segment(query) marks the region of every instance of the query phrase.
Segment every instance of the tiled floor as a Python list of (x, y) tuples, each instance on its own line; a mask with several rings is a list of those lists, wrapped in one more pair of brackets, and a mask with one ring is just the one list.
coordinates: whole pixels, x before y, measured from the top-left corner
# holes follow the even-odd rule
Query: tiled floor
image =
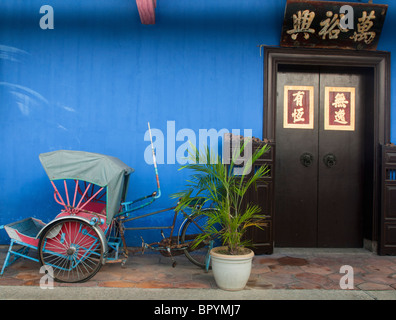
[[(346, 274), (339, 271), (342, 266), (347, 265), (353, 268), (354, 290), (396, 290), (396, 257), (380, 256), (362, 249), (332, 250), (296, 249), (277, 249), (273, 255), (258, 255), (254, 257), (252, 271), (247, 287), (266, 290), (273, 289), (306, 289), (341, 290), (340, 281)], [(76, 284), (66, 284), (56, 283), (55, 286), (85, 286), (110, 287), (163, 288), (217, 288), (211, 271), (206, 272), (192, 264), (183, 256), (176, 256), (177, 266), (173, 269), (171, 260), (156, 253), (147, 252), (143, 255), (137, 254), (130, 256), (124, 268), (119, 264), (107, 264), (88, 282)], [(0, 279), (0, 286), (12, 285), (25, 286), (38, 286), (40, 279), (43, 275), (39, 273), (39, 264), (33, 261), (25, 259), (20, 259), (5, 270), (4, 274)], [(0, 247), (0, 267), (5, 259), (6, 248)], [(351, 282), (341, 281), (343, 283), (351, 284)]]

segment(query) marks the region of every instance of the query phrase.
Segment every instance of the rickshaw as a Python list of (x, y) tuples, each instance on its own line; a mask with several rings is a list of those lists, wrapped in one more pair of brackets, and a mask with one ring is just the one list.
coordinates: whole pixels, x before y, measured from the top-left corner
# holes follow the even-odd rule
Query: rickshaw
[[(129, 254), (124, 235), (124, 230), (161, 229), (162, 240), (148, 245), (142, 238), (142, 254), (146, 248), (157, 250), (163, 255), (171, 257), (175, 267), (174, 255), (185, 254), (190, 261), (199, 266), (208, 269), (208, 252), (213, 243), (209, 240), (196, 245), (195, 238), (203, 231), (204, 215), (196, 216), (190, 212), (177, 212), (174, 207), (134, 216), (134, 212), (149, 205), (161, 196), (161, 192), (153, 145), (151, 141), (157, 186), (157, 190), (150, 195), (131, 201), (126, 201), (130, 176), (135, 170), (117, 158), (102, 154), (80, 151), (62, 150), (39, 154), (39, 159), (54, 189), (54, 200), (64, 208), (55, 218), (47, 224), (36, 218), (28, 218), (2, 226), (9, 235), (11, 242), (0, 274), (20, 256), (38, 262), (51, 269), (50, 273), (57, 282), (83, 282), (92, 278), (104, 264), (118, 262), (124, 265)], [(146, 217), (170, 210), (174, 211), (173, 221), (172, 225), (163, 227), (124, 227), (126, 222)], [(176, 218), (181, 213), (185, 217), (176, 235), (174, 235)], [(38, 258), (27, 254), (30, 248), (38, 251)], [(165, 237), (163, 231), (166, 228), (170, 229), (170, 237)], [(19, 250), (14, 250), (14, 245), (22, 246)]]

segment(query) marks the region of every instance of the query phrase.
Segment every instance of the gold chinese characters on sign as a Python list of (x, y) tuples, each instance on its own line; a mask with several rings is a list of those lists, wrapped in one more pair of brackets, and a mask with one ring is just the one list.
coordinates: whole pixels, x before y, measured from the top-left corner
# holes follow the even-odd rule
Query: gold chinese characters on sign
[(291, 47), (309, 47), (332, 48), (361, 49), (375, 50), (381, 33), (387, 10), (387, 5), (377, 5), (362, 3), (352, 3), (329, 1), (331, 2), (316, 1), (288, 0), (286, 7), (281, 40), (281, 45)]
[(314, 87), (310, 86), (284, 86), (284, 128), (312, 129), (314, 128)]
[(351, 87), (325, 87), (325, 130), (332, 130), (355, 131), (355, 88)]
[[(292, 39), (296, 40), (298, 35), (302, 33), (305, 39), (309, 39), (309, 34), (313, 34), (317, 31), (311, 27), (311, 25), (315, 16), (315, 12), (307, 10), (302, 11), (300, 10), (295, 14), (293, 14), (293, 29), (287, 30), (287, 33), (290, 34)], [(367, 11), (363, 11), (362, 17), (358, 19), (359, 22), (357, 28), (357, 32), (355, 31), (353, 35), (348, 38), (352, 39), (356, 42), (359, 41), (363, 41), (367, 44), (370, 44), (375, 38), (376, 32), (370, 30), (376, 17), (373, 9), (368, 16)], [(343, 28), (340, 24), (340, 18), (338, 14), (327, 10), (326, 15), (328, 18), (320, 22), (321, 29), (317, 33), (324, 39), (338, 39), (340, 32), (348, 32), (348, 28)]]

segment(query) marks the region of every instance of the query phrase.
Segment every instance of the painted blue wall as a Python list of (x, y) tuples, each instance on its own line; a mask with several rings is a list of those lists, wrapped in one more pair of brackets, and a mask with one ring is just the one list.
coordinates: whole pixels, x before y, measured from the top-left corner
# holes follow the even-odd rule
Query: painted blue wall
[[(54, 203), (52, 187), (38, 159), (39, 153), (62, 149), (82, 150), (113, 155), (135, 168), (128, 197), (132, 199), (149, 194), (156, 189), (153, 168), (144, 161), (144, 152), (149, 143), (143, 139), (148, 123), (166, 133), (167, 121), (175, 121), (176, 132), (183, 128), (191, 128), (198, 135), (199, 129), (253, 129), (253, 136), (262, 137), (263, 61), (258, 45), (278, 45), (286, 0), (194, 0), (159, 0), (156, 12), (156, 25), (146, 26), (141, 24), (134, 0), (53, 0), (49, 3), (38, 0), (1, 0), (0, 8), (0, 226), (30, 216), (49, 222), (59, 211), (59, 206)], [(163, 195), (152, 208), (161, 209), (173, 205), (169, 195), (183, 188), (187, 173), (178, 172), (179, 164), (158, 165)], [(381, 0), (390, 6), (378, 49), (392, 52), (395, 48), (394, 33), (396, 7), (391, 0)], [(40, 7), (48, 3), (54, 8), (54, 30), (43, 30), (39, 27)], [(392, 83), (392, 140), (395, 141), (395, 88)], [(140, 237), (129, 233), (127, 239), (129, 245), (140, 245)], [(159, 232), (143, 234), (146, 241), (158, 240)], [(169, 218), (169, 214), (149, 221), (162, 224)], [(3, 230), (0, 234), (0, 244), (8, 243), (8, 237)], [(396, 76), (396, 67), (392, 67), (392, 78)], [(177, 141), (176, 148), (183, 143)]]

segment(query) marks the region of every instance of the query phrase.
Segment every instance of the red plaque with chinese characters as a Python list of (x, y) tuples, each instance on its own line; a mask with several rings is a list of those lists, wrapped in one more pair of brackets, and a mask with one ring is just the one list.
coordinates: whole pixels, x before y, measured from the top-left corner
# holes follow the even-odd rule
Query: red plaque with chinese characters
[(355, 131), (355, 88), (351, 87), (325, 87), (325, 130), (334, 130)]
[(313, 129), (314, 118), (313, 105), (314, 92), (314, 88), (310, 86), (284, 86), (284, 128)]
[(354, 3), (335, 1), (317, 1), (295, 0), (287, 0), (280, 45), (287, 47), (305, 47), (328, 48), (336, 48), (360, 50), (376, 50), (386, 15), (388, 6), (387, 5), (366, 3)]

